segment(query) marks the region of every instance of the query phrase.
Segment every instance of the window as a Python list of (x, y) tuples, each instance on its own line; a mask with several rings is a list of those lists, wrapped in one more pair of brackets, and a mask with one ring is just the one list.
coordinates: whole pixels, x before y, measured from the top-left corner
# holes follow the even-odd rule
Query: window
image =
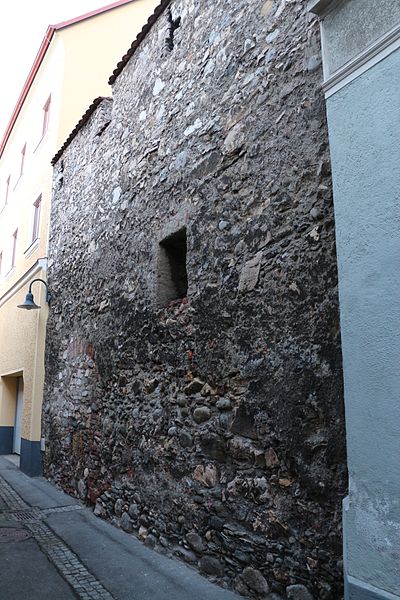
[(12, 244), (11, 264), (11, 269), (15, 267), (16, 251), (17, 244), (18, 230), (16, 230), (13, 235)]
[(51, 100), (51, 96), (49, 96), (43, 108), (43, 121), (42, 134), (42, 138), (44, 137), (48, 129), (49, 120), (49, 116)]
[(33, 206), (33, 214), (32, 231), (32, 235), (31, 242), (34, 242), (39, 236), (39, 229), (40, 215), (41, 201), (42, 199), (41, 194), (34, 203)]
[(186, 265), (187, 247), (186, 227), (182, 229), (164, 239), (160, 244), (159, 248), (158, 267), (158, 302), (160, 306), (166, 306), (169, 302), (186, 297), (188, 288), (188, 282)]
[(6, 186), (4, 202), (4, 206), (6, 206), (8, 203), (9, 190), (10, 184), (10, 178), (11, 176), (9, 175), (6, 181)]
[(26, 151), (26, 142), (22, 149), (21, 153), (21, 157), (20, 174), (20, 178), (23, 174), (24, 168), (25, 155)]

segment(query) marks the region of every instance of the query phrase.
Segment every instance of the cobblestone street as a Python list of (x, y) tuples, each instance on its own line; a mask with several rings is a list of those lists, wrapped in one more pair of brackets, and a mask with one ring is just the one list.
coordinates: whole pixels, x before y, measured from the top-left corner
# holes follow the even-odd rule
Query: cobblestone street
[(75, 598), (83, 600), (187, 600), (232, 600), (239, 597), (217, 587), (181, 563), (169, 559), (146, 548), (133, 537), (96, 518), (91, 511), (55, 488), (42, 478), (31, 479), (22, 474), (14, 463), (13, 457), (0, 457), (0, 575), (2, 583), (2, 599), (13, 600), (69, 600)]

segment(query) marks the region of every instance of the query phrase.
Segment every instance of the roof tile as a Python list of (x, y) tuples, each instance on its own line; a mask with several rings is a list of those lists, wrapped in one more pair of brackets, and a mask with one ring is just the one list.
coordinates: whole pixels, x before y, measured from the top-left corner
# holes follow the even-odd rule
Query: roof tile
[(107, 99), (111, 100), (111, 98), (103, 97), (96, 97), (91, 104), (69, 135), (65, 142), (55, 155), (51, 161), (51, 164), (54, 166), (61, 156), (65, 150), (71, 143), (77, 134), (80, 130), (87, 122), (95, 110), (103, 100)]
[(111, 85), (113, 84), (128, 62), (147, 35), (153, 26), (172, 0), (162, 0), (141, 30), (127, 52), (118, 63), (115, 69), (107, 82)]

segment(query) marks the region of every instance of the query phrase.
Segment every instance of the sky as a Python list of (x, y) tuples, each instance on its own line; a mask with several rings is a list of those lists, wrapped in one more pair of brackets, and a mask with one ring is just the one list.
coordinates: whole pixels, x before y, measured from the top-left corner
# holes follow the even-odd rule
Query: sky
[(48, 25), (58, 23), (80, 15), (100, 7), (111, 4), (114, 0), (13, 0), (1, 2), (0, 12), (0, 140), (3, 135), (21, 91), (40, 46)]

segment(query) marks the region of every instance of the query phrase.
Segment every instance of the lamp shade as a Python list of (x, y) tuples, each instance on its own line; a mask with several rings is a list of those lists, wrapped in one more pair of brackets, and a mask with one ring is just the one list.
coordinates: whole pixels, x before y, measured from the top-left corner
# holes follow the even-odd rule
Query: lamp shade
[(32, 293), (28, 292), (25, 299), (24, 303), (20, 305), (18, 305), (18, 308), (29, 310), (36, 309), (40, 309), (41, 307), (37, 305), (34, 301), (34, 298)]

